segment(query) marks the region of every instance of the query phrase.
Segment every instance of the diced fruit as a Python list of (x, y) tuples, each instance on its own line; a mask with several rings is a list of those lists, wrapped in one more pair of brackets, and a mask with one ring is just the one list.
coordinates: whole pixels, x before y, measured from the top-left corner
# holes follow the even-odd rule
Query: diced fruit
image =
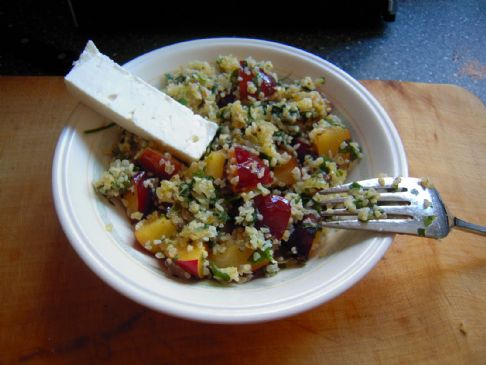
[(293, 254), (302, 259), (307, 259), (309, 255), (311, 249), (316, 235), (316, 228), (312, 227), (306, 227), (301, 221), (296, 226), (288, 241), (285, 243), (285, 247), (291, 250), (293, 246), (297, 251)]
[(151, 148), (145, 148), (140, 155), (137, 160), (140, 165), (147, 171), (151, 172), (157, 176), (162, 179), (169, 179), (176, 174), (183, 168), (183, 164), (174, 158), (167, 154), (164, 154), (158, 151)]
[(298, 158), (301, 163), (304, 162), (306, 154), (307, 155), (311, 155), (309, 156), (315, 157), (316, 155), (312, 146), (312, 145), (300, 139), (297, 139), (298, 148), (297, 146), (296, 150), (298, 157)]
[(240, 100), (244, 101), (248, 101), (248, 96), (252, 96), (254, 97), (257, 95), (254, 93), (249, 93), (248, 90), (248, 82), (252, 81), (253, 76), (250, 71), (246, 68), (243, 68), (239, 70), (238, 78), (239, 82), (238, 86), (239, 90)]
[(320, 244), (321, 240), (324, 236), (324, 233), (322, 229), (321, 230), (317, 230), (317, 232), (315, 234), (312, 244), (314, 246), (318, 246)]
[(190, 245), (191, 249), (188, 248), (187, 242), (181, 242), (175, 246), (178, 248), (176, 261), (175, 262), (178, 266), (190, 274), (195, 277), (200, 278), (204, 277), (204, 253), (207, 249), (203, 245), (197, 244), (195, 243)]
[(203, 274), (200, 275), (199, 267), (200, 267), (201, 260), (197, 259), (192, 259), (194, 260), (176, 260), (175, 263), (181, 268), (193, 276), (202, 278)]
[(223, 252), (214, 253), (210, 253), (209, 257), (209, 261), (214, 264), (219, 268), (235, 267), (238, 268), (242, 265), (249, 264), (251, 265), (251, 269), (253, 272), (267, 265), (270, 261), (266, 258), (264, 258), (255, 262), (252, 261), (253, 250), (247, 247), (241, 249), (239, 245), (232, 244), (228, 244), (226, 250)]
[(144, 183), (147, 179), (146, 173), (142, 171), (136, 174), (133, 178), (133, 188), (127, 191), (123, 196), (123, 202), (126, 208), (129, 217), (132, 213), (139, 212), (143, 214), (147, 214), (150, 210), (152, 206), (152, 192), (150, 188), (146, 187)]
[(334, 157), (338, 154), (340, 145), (344, 141), (351, 139), (351, 137), (349, 129), (336, 126), (334, 126), (324, 130), (320, 133), (315, 135), (313, 142), (316, 149), (320, 157), (321, 156)]
[(252, 271), (254, 272), (266, 266), (270, 263), (270, 260), (268, 258), (264, 257), (262, 257), (255, 261), (251, 259), (253, 258), (251, 256), (250, 258)]
[(163, 216), (158, 216), (154, 214), (150, 216), (145, 220), (141, 224), (135, 231), (135, 236), (138, 242), (143, 246), (148, 242), (152, 242), (155, 240), (159, 240), (163, 236), (168, 237), (173, 237), (177, 233), (177, 229), (175, 225), (170, 220)]
[(274, 173), (274, 177), (277, 182), (282, 183), (286, 185), (290, 185), (294, 184), (296, 180), (295, 179), (294, 175), (292, 172), (297, 166), (298, 168), (298, 163), (296, 159), (295, 158), (291, 158), (288, 162), (282, 165), (276, 166), (273, 171)]
[(217, 150), (219, 151), (214, 151), (209, 154), (206, 158), (206, 174), (216, 179), (222, 179), (224, 175), (224, 167), (226, 159), (225, 151), (221, 150)]
[[(276, 85), (277, 84), (274, 78), (270, 75), (266, 73), (260, 68), (252, 70), (246, 66), (243, 60), (238, 75), (239, 85), (238, 83), (240, 99), (243, 101), (247, 101), (249, 96), (250, 96), (256, 99), (262, 99), (259, 94), (260, 92), (263, 93), (263, 97), (266, 98), (274, 94)], [(248, 89), (248, 85), (249, 81), (253, 83), (256, 90), (254, 91)]]
[(277, 239), (281, 239), (288, 225), (291, 214), (291, 207), (289, 202), (281, 196), (270, 194), (266, 196), (257, 196), (254, 200), (255, 206), (263, 218), (258, 224), (268, 227), (272, 235)]
[(262, 80), (261, 84), (259, 85), (261, 90), (266, 98), (274, 94), (275, 90), (275, 88), (277, 84), (274, 78), (270, 75), (266, 73), (261, 69), (260, 68), (259, 76)]
[[(235, 147), (234, 152), (234, 160), (236, 161), (236, 176), (233, 171), (230, 169), (228, 174), (230, 182), (232, 184), (235, 191), (248, 191), (257, 187), (258, 183), (265, 185), (271, 184), (273, 180), (268, 166), (264, 164), (262, 160), (258, 156), (247, 150), (241, 147)], [(237, 182), (233, 184), (232, 180), (235, 176), (238, 177)]]
[(253, 250), (246, 247), (242, 250), (239, 245), (235, 244), (228, 243), (225, 251), (216, 253), (210, 253), (209, 258), (210, 262), (214, 263), (217, 267), (221, 268), (232, 267), (239, 267), (240, 265), (249, 264), (249, 259), (253, 252)]

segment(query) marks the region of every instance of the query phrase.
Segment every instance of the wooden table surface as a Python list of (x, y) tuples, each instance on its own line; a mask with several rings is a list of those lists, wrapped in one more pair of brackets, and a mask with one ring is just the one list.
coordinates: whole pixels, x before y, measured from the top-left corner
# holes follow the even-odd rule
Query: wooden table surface
[[(266, 323), (243, 325), (211, 325), (182, 320), (149, 310), (117, 293), (91, 272), (74, 252), (62, 231), (55, 212), (51, 192), (51, 164), (56, 141), (76, 102), (66, 93), (61, 77), (0, 77), (0, 322), (0, 364), (72, 363), (77, 364), (111, 363), (150, 364), (301, 364), (334, 363), (359, 364), (414, 364), (419, 363), (486, 364), (486, 238), (455, 230), (441, 242), (400, 235), (376, 267), (361, 281), (342, 295), (324, 305), (294, 317)], [(406, 148), (411, 176), (429, 176), (440, 190), (450, 209), (464, 219), (486, 225), (486, 108), (476, 97), (457, 86), (376, 81), (367, 81), (363, 84), (378, 98), (398, 128)]]

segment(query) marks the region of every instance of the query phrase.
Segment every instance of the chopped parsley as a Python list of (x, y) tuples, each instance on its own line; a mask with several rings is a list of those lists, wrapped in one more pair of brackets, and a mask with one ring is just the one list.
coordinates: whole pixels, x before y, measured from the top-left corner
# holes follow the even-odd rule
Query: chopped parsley
[(429, 227), (433, 222), (436, 218), (435, 214), (430, 216), (426, 216), (423, 218), (423, 222), (425, 227)]
[(230, 218), (230, 216), (224, 211), (218, 211), (214, 214), (216, 214), (216, 216), (221, 222), (226, 223)]
[(361, 148), (357, 144), (352, 142), (351, 140), (346, 140), (348, 141), (344, 141), (343, 145), (339, 147), (339, 152), (344, 153), (349, 153), (349, 157), (351, 161), (353, 161), (361, 158), (362, 157), (362, 153)]
[(177, 76), (175, 79), (172, 80), (177, 84), (184, 83), (186, 80), (186, 76), (182, 75)]
[(370, 201), (367, 199), (355, 199), (353, 202), (355, 205), (357, 209), (358, 209), (370, 206)]
[(112, 122), (110, 123), (96, 128), (90, 129), (84, 131), (85, 134), (90, 134), (105, 130), (110, 128), (116, 125), (116, 123)]
[(206, 175), (204, 171), (200, 169), (193, 173), (193, 177), (197, 177), (207, 179), (213, 180), (214, 178), (212, 176)]
[(182, 182), (179, 187), (179, 195), (182, 197), (188, 202), (190, 198), (191, 193), (193, 186), (193, 180), (189, 181), (191, 182)]
[(266, 261), (267, 261), (271, 262), (273, 259), (271, 247), (270, 247), (263, 250), (259, 250), (255, 251), (253, 255), (250, 258), (250, 262), (255, 263), (260, 263)]
[(329, 168), (327, 163), (329, 163), (333, 162), (333, 160), (325, 156), (322, 156), (322, 157), (324, 161), (319, 167), (321, 171), (326, 172), (324, 173), (329, 174), (331, 171), (331, 169)]
[(215, 278), (222, 281), (226, 281), (227, 282), (231, 280), (230, 275), (220, 270), (215, 264), (211, 263), (210, 264), (210, 268), (212, 273), (214, 277)]
[(271, 113), (276, 116), (280, 118), (282, 116), (283, 110), (283, 106), (275, 105), (274, 103), (271, 108)]

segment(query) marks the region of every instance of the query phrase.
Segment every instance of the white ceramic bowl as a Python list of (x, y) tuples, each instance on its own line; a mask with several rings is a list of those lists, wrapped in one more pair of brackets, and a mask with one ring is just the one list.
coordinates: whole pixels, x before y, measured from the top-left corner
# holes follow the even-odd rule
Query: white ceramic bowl
[[(186, 283), (167, 276), (159, 269), (160, 262), (139, 250), (134, 243), (132, 228), (123, 210), (112, 206), (95, 194), (91, 184), (108, 164), (108, 153), (116, 137), (113, 130), (87, 135), (82, 131), (101, 125), (104, 119), (80, 104), (70, 118), (58, 141), (53, 166), (53, 191), (57, 213), (67, 237), (86, 264), (106, 282), (127, 297), (156, 310), (180, 317), (207, 322), (236, 323), (264, 321), (292, 315), (322, 304), (343, 292), (367, 274), (384, 254), (393, 240), (393, 236), (360, 232), (340, 231), (337, 245), (331, 242), (323, 248), (329, 256), (312, 258), (303, 268), (281, 270), (276, 276), (254, 280), (242, 285), (223, 286), (206, 281)], [(231, 54), (242, 58), (251, 56), (259, 60), (271, 60), (280, 75), (326, 77), (326, 83), (322, 89), (351, 128), (352, 135), (363, 147), (365, 156), (350, 176), (351, 180), (374, 177), (382, 172), (392, 176), (407, 176), (407, 163), (402, 143), (392, 122), (379, 104), (362, 85), (337, 67), (316, 56), (295, 48), (276, 43), (252, 39), (220, 38), (190, 41), (158, 49), (132, 60), (124, 66), (153, 85), (158, 86), (164, 74), (192, 60), (214, 60), (220, 54)], [(113, 226), (110, 233), (106, 226)]]

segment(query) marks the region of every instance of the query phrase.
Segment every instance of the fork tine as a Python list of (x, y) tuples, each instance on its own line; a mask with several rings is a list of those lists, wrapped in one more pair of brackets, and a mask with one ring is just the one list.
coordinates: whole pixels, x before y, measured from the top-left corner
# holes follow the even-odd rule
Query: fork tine
[(322, 204), (333, 204), (331, 205), (337, 204), (341, 204), (345, 202), (347, 198), (347, 196), (340, 196), (338, 197), (331, 198), (324, 200), (319, 200), (319, 203)]
[[(318, 221), (319, 226), (341, 229), (350, 229), (407, 234), (415, 235), (438, 239), (446, 237), (456, 221), (447, 210), (437, 190), (433, 188), (428, 180), (410, 177), (402, 178), (386, 178), (372, 179), (350, 183), (320, 191), (313, 200), (323, 205), (321, 209), (327, 206), (328, 209), (320, 212), (322, 219)], [(365, 205), (368, 210), (354, 209), (354, 205), (359, 206)], [(340, 204), (337, 209), (331, 209), (333, 204)], [(482, 227), (476, 228), (474, 232), (482, 232)], [(366, 190), (374, 187), (375, 192)], [(345, 203), (348, 199), (352, 200), (349, 204)], [(351, 191), (354, 187), (360, 191)]]
[[(389, 216), (404, 216), (413, 217), (415, 212), (414, 208), (409, 206), (404, 205), (402, 206), (379, 206), (380, 211), (384, 213)], [(321, 212), (321, 217), (336, 216), (355, 216), (358, 214), (355, 212), (353, 212), (345, 208), (340, 208), (336, 209), (331, 209)], [(380, 221), (384, 222), (384, 218)]]
[(380, 193), (380, 195), (378, 199), (378, 201), (385, 202), (410, 202), (409, 194), (400, 192), (395, 192), (397, 193)]
[(340, 229), (344, 229), (363, 230), (381, 232), (389, 232), (406, 234), (410, 234), (410, 223), (414, 224), (412, 220), (406, 219), (394, 219), (386, 220), (386, 225), (384, 225), (382, 221), (377, 220), (377, 221), (372, 220), (365, 222), (360, 221), (356, 219), (350, 219), (348, 220), (326, 221), (319, 222), (320, 226), (324, 227)]
[[(378, 202), (389, 202), (406, 203), (410, 202), (409, 196), (405, 193), (398, 192), (396, 193), (380, 193), (378, 200)], [(324, 204), (341, 204), (345, 202), (348, 196), (339, 196), (337, 197), (332, 197), (328, 199), (323, 200), (319, 200), (319, 203)]]
[(345, 208), (341, 208), (339, 209), (332, 209), (324, 211), (323, 211), (319, 214), (323, 217), (330, 216), (356, 216), (357, 214), (358, 213), (353, 213), (347, 209)]
[[(376, 178), (372, 179), (364, 180), (358, 182), (360, 186), (366, 189), (374, 188), (375, 189), (393, 189), (397, 188), (394, 186), (395, 178), (386, 177), (381, 179)], [(349, 183), (335, 186), (319, 191), (318, 194), (326, 195), (328, 194), (347, 193), (356, 182), (352, 182), (354, 183)]]
[(403, 206), (380, 206), (379, 209), (384, 213), (389, 216), (399, 215), (400, 216), (406, 216), (413, 217), (416, 211), (414, 207), (405, 205), (401, 205)]

